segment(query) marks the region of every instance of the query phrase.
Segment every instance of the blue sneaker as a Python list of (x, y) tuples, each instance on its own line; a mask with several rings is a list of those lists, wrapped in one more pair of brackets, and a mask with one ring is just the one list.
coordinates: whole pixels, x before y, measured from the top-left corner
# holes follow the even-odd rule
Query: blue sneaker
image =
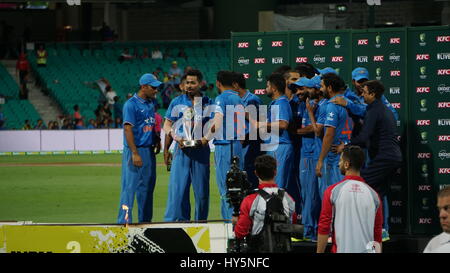
[(384, 242), (390, 240), (389, 234), (387, 230), (386, 229), (382, 229), (382, 242)]

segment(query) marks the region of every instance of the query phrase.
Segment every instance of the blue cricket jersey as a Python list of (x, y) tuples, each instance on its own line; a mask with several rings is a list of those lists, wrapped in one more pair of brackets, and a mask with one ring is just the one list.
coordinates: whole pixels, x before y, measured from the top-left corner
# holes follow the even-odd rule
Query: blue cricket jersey
[[(335, 133), (332, 145), (333, 144), (339, 144), (342, 142), (346, 144), (350, 142), (353, 125), (353, 121), (349, 116), (345, 107), (340, 106), (333, 103), (328, 103), (327, 108), (327, 116), (324, 124), (325, 130), (329, 130), (325, 127), (335, 127)], [(338, 154), (334, 153), (330, 150), (327, 156), (328, 162), (333, 163), (338, 162), (339, 158)], [(334, 97), (329, 100), (331, 100), (336, 97), (343, 96), (343, 94), (339, 94)]]
[[(242, 100), (244, 107), (246, 107), (250, 105), (254, 105), (256, 107), (257, 113), (256, 111), (257, 115), (259, 113), (258, 108), (262, 103), (261, 99), (256, 95), (247, 90), (247, 91), (243, 97), (242, 96)], [(249, 132), (249, 122), (246, 118), (245, 123), (245, 134), (248, 134)], [(258, 117), (259, 116), (255, 117), (258, 118)]]
[[(227, 114), (226, 112), (227, 106), (233, 106), (235, 107), (241, 105), (243, 110), (244, 105), (242, 100), (236, 91), (232, 90), (226, 90), (216, 98), (215, 101), (216, 108), (215, 106), (215, 113), (219, 113), (223, 115), (222, 134), (222, 139), (214, 139), (213, 144), (230, 144), (231, 140), (227, 138), (226, 130), (233, 130), (233, 138), (234, 140), (238, 139), (238, 135), (244, 135), (246, 132), (238, 132), (239, 128), (244, 128), (245, 126), (244, 124), (240, 125), (238, 124), (239, 120), (236, 116), (238, 114), (244, 115), (245, 113), (237, 113), (235, 109), (234, 119), (236, 119), (232, 122), (227, 120)], [(233, 129), (227, 127), (227, 121), (229, 124), (233, 124)], [(244, 118), (245, 121), (245, 115)]]
[[(148, 100), (144, 100), (135, 94), (124, 104), (123, 111), (123, 125), (128, 124), (132, 125), (132, 130), (134, 137), (135, 145), (138, 147), (149, 147), (154, 144), (155, 131), (155, 126), (156, 122), (155, 117), (155, 111), (154, 104)], [(128, 148), (129, 147), (126, 138), (124, 134), (124, 146)]]
[[(284, 95), (276, 99), (271, 102), (268, 109), (268, 122), (274, 122), (282, 120), (289, 122), (289, 123), (293, 121), (293, 116), (290, 104), (287, 97)], [(288, 144), (292, 143), (289, 135), (288, 130), (280, 129), (279, 132), (279, 137), (278, 144)], [(271, 143), (271, 137), (267, 140), (265, 140), (265, 143)], [(273, 121), (272, 119), (272, 112), (275, 114)], [(278, 106), (278, 111), (275, 110), (274, 106)]]
[[(327, 112), (328, 99), (324, 98), (323, 99), (319, 101), (315, 112), (316, 124), (324, 125), (325, 123)], [(314, 159), (317, 160), (319, 159), (321, 150), (322, 148), (322, 137), (319, 137), (315, 136), (314, 139)]]
[[(315, 148), (315, 136), (314, 132), (302, 136), (302, 137), (301, 157), (309, 157), (307, 158), (313, 157)], [(301, 122), (301, 128), (304, 128), (312, 124), (311, 120), (307, 111), (306, 110)], [(316, 103), (314, 101), (310, 101), (310, 105), (312, 106)], [(315, 117), (317, 112), (318, 112), (318, 108), (316, 108), (314, 113)]]
[[(210, 120), (213, 113), (208, 111), (208, 106), (213, 104), (212, 100), (206, 96), (201, 96), (201, 104), (193, 105), (191, 100), (187, 94), (183, 94), (173, 99), (170, 104), (166, 112), (165, 118), (173, 122), (173, 126), (176, 126), (176, 134), (181, 137), (186, 138), (183, 126), (182, 125), (182, 120), (184, 111), (189, 107), (193, 108), (194, 112), (194, 119), (196, 123), (201, 121), (201, 131), (198, 132), (199, 135), (195, 135), (196, 139), (201, 139), (203, 130), (203, 125)], [(176, 121), (180, 120), (179, 125)], [(195, 127), (199, 129), (200, 127)]]

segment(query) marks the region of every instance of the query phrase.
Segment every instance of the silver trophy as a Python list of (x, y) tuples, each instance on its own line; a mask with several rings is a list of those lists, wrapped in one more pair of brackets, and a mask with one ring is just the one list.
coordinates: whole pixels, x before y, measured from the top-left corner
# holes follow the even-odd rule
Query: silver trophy
[(194, 147), (196, 143), (195, 142), (193, 135), (193, 131), (194, 123), (193, 119), (195, 114), (193, 108), (189, 107), (187, 107), (183, 112), (183, 130), (185, 137), (183, 141), (183, 145), (186, 147)]

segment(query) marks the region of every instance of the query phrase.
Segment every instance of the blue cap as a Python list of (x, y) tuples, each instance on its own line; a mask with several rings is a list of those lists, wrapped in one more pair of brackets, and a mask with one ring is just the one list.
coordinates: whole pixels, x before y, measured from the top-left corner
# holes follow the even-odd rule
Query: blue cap
[(149, 85), (153, 87), (158, 87), (163, 83), (159, 81), (158, 81), (154, 75), (152, 74), (147, 73), (140, 77), (139, 83), (141, 86), (144, 85)]
[(362, 79), (369, 79), (369, 73), (367, 69), (362, 67), (357, 67), (359, 68), (355, 68), (352, 72), (352, 79), (356, 81), (358, 81)]
[(305, 77), (301, 77), (301, 78), (292, 84), (293, 85), (295, 85), (301, 87), (310, 87), (308, 86), (310, 81), (309, 79)]
[(318, 70), (320, 74), (320, 75), (324, 75), (330, 73), (334, 73), (332, 74), (338, 75), (338, 74), (336, 70), (330, 67), (325, 67), (327, 68), (319, 69)]
[(321, 76), (319, 75), (318, 75), (314, 76), (314, 77), (310, 79), (310, 85), (312, 85), (307, 87), (309, 87), (319, 89), (321, 88)]

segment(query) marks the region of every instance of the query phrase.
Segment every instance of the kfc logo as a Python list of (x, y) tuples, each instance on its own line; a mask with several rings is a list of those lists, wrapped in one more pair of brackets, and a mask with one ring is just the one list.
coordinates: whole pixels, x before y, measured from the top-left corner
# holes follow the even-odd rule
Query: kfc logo
[(431, 153), (418, 153), (417, 156), (418, 159), (431, 159)]
[(306, 57), (296, 57), (296, 63), (306, 63), (308, 62), (308, 58)]
[(283, 45), (283, 41), (272, 41), (272, 47), (282, 47)]
[(419, 218), (419, 224), (432, 224), (432, 219), (430, 218)]
[(401, 103), (391, 103), (391, 105), (392, 105), (394, 109), (400, 109), (401, 107)]
[(401, 73), (400, 70), (392, 70), (394, 71), (390, 71), (391, 78), (392, 77), (399, 77)]
[(429, 126), (431, 123), (431, 121), (429, 120), (417, 120), (416, 123), (417, 126)]
[(255, 95), (264, 95), (265, 93), (265, 89), (255, 89), (254, 92)]
[(450, 42), (450, 36), (437, 36), (437, 42)]
[(314, 42), (314, 46), (326, 46), (326, 40), (315, 40)]
[(450, 102), (438, 102), (438, 107), (439, 109), (446, 108), (450, 108)]
[(416, 87), (416, 93), (430, 93), (430, 87)]
[(245, 79), (249, 79), (250, 78), (250, 74), (248, 73), (243, 73), (243, 75)]
[(419, 185), (418, 187), (418, 191), (431, 191), (431, 186), (429, 185)]
[(369, 41), (368, 43), (368, 39), (360, 39), (359, 38), (358, 43), (359, 46), (364, 45), (368, 45)]
[(430, 60), (430, 55), (428, 54), (417, 54), (416, 56), (416, 60)]
[(450, 141), (450, 135), (439, 135), (438, 137), (438, 141), (442, 142), (446, 142)]
[(342, 62), (344, 61), (344, 57), (342, 56), (333, 56), (332, 58), (332, 62)]
[(400, 44), (400, 38), (390, 38), (390, 44)]
[(450, 174), (450, 168), (439, 168), (438, 173), (441, 174)]
[(378, 55), (380, 56), (374, 56), (373, 59), (374, 62), (380, 62), (384, 61), (384, 56), (382, 55)]
[(238, 44), (238, 48), (249, 48), (249, 42), (239, 42)]
[(255, 58), (254, 61), (255, 64), (265, 64), (265, 58)]
[(437, 75), (450, 75), (450, 69), (440, 69), (437, 71)]

